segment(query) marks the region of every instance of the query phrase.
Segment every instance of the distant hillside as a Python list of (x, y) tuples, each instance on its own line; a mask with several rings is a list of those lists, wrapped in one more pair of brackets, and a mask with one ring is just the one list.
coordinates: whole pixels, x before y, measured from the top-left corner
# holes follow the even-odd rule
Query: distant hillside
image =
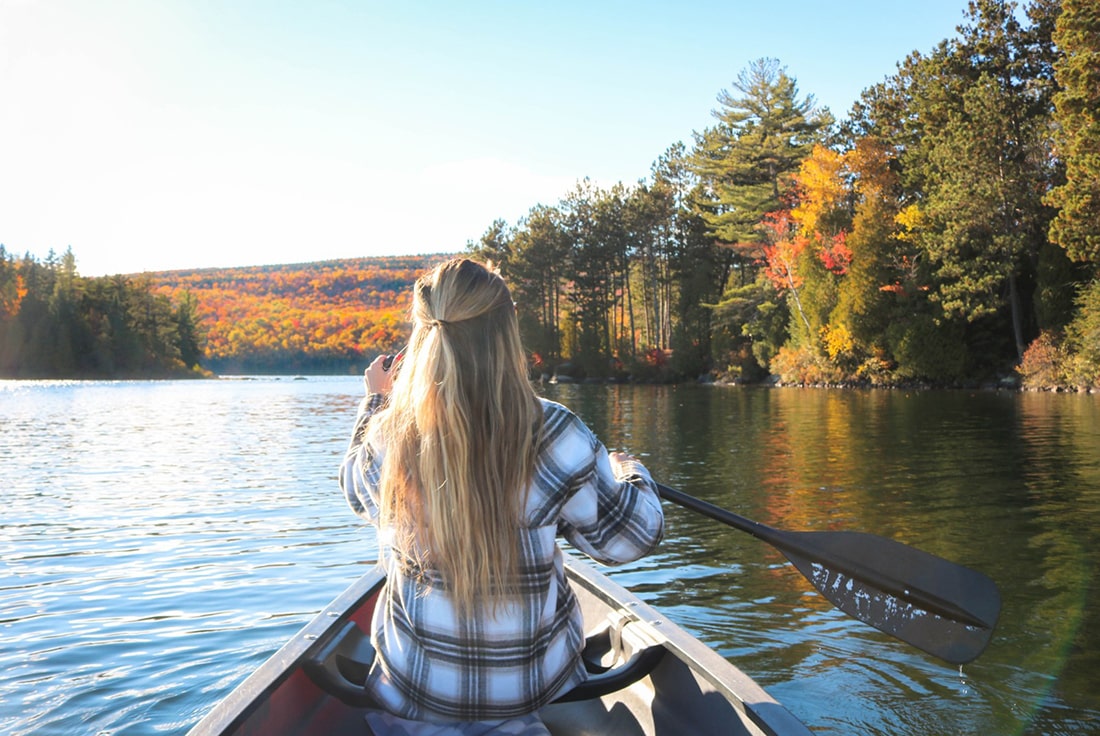
[(175, 304), (190, 296), (206, 336), (203, 366), (220, 373), (345, 373), (361, 371), (371, 356), (401, 348), (408, 336), (408, 301), (412, 284), (419, 275), (449, 256), (433, 255), (348, 259), (284, 265), (148, 273), (154, 292), (167, 295)]

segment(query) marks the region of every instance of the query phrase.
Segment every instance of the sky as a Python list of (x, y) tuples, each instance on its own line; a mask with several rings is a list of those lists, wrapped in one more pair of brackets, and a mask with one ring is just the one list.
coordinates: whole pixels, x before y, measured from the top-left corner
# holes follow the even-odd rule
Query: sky
[(863, 90), (891, 76), (910, 51), (929, 52), (962, 22), (966, 0), (710, 1), (517, 0), (446, 2), (341, 0), (0, 0), (0, 242), (11, 256), (60, 254), (71, 247), (82, 275), (308, 262), (329, 259), (461, 251), (499, 218), (515, 225), (534, 205), (555, 205), (584, 177), (603, 187), (649, 178), (651, 166), (669, 147), (712, 125), (717, 99), (756, 58), (776, 58), (806, 94), (843, 119)]

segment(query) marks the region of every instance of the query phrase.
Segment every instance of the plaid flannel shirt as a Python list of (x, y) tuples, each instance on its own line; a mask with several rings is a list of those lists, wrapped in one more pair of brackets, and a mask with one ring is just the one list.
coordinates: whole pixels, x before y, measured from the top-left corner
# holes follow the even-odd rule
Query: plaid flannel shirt
[[(577, 416), (559, 404), (543, 399), (544, 419), (534, 476), (529, 492), (520, 535), (521, 599), (498, 609), (495, 615), (472, 619), (458, 616), (441, 585), (427, 586), (415, 575), (407, 575), (386, 543), (385, 529), (378, 530), (380, 558), (389, 578), (373, 615), (372, 638), (377, 655), (367, 686), (382, 708), (403, 717), (431, 721), (468, 721), (504, 719), (533, 712), (586, 677), (580, 657), (584, 636), (579, 606), (567, 582), (556, 537), (561, 533), (576, 549), (605, 564), (621, 564), (651, 553), (663, 536), (663, 510), (648, 470), (637, 461), (626, 464), (616, 478), (604, 447)], [(353, 511), (377, 525), (379, 476), (385, 453), (384, 438), (372, 436), (366, 424), (383, 402), (382, 396), (370, 395), (362, 401), (351, 443), (341, 467), (340, 484)]]

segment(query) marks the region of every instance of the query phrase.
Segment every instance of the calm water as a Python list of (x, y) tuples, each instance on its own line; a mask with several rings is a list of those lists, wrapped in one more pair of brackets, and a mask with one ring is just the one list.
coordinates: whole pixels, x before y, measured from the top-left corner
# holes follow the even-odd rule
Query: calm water
[[(982, 570), (998, 581), (1005, 601), (1001, 621), (987, 653), (963, 669), (943, 664), (833, 610), (778, 553), (759, 541), (680, 509), (668, 506), (668, 535), (659, 555), (611, 574), (737, 663), (816, 732), (826, 734), (1098, 734), (1100, 729), (1100, 601), (1096, 584), (1100, 554), (1100, 396), (973, 393), (842, 392), (694, 387), (556, 386), (544, 392), (570, 405), (613, 446), (638, 452), (661, 480), (765, 523), (789, 529), (847, 529), (877, 532)], [(181, 734), (370, 564), (374, 538), (345, 507), (334, 478), (361, 385), (357, 379), (262, 379), (191, 382), (47, 383), (0, 382), (0, 462), (4, 501), (0, 548), (0, 734)]]

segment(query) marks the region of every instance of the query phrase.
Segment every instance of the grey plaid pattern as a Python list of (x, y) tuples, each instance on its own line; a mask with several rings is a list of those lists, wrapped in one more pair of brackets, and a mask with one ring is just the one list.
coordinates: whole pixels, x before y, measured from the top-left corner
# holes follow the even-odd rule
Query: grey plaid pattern
[[(584, 645), (580, 610), (565, 577), (562, 554), (555, 540), (559, 533), (577, 549), (605, 564), (622, 564), (652, 552), (663, 536), (663, 510), (648, 470), (639, 463), (631, 463), (624, 477), (615, 477), (605, 448), (582, 421), (562, 405), (543, 399), (544, 419), (534, 478), (529, 490), (521, 541), (520, 589), (522, 600), (498, 608), (496, 615), (468, 619), (455, 614), (443, 581), (429, 569), (410, 574), (386, 542), (385, 529), (379, 530), (380, 559), (388, 577), (372, 626), (372, 639), (378, 654), (367, 685), (385, 710), (410, 719), (478, 721), (513, 718), (535, 711), (585, 678), (579, 654)], [(367, 424), (384, 399), (374, 394), (363, 399), (349, 448), (341, 467), (340, 482), (350, 507), (360, 516), (376, 524), (378, 480), (385, 453), (384, 439), (371, 436)]]

